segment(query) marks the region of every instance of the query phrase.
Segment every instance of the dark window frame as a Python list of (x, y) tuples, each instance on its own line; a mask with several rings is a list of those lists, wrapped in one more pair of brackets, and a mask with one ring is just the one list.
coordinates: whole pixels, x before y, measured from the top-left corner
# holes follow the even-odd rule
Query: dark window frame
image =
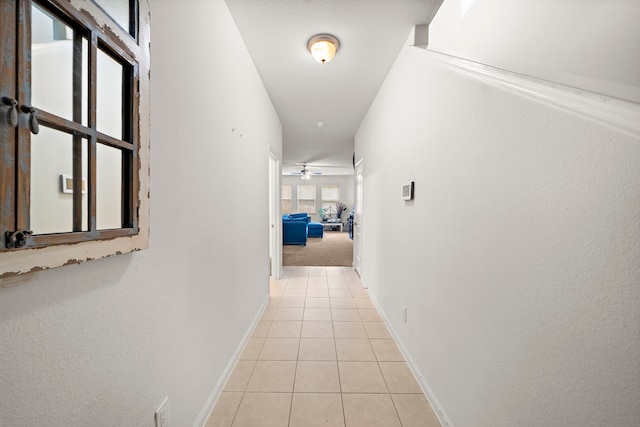
[[(8, 231), (29, 230), (30, 212), (30, 145), (29, 114), (20, 112), (18, 127), (7, 126), (9, 106), (0, 104), (0, 158), (3, 162), (0, 177), (0, 253), (58, 245), (111, 239), (139, 235), (140, 140), (139, 89), (139, 60), (134, 52), (114, 34), (105, 34), (86, 13), (78, 11), (66, 0), (3, 0), (0, 12), (0, 47), (4, 58), (10, 54), (14, 61), (0, 63), (0, 96), (18, 100), (18, 107), (31, 105), (30, 85), (31, 7), (33, 1), (74, 29), (73, 80), (73, 121), (67, 120), (37, 108), (32, 113), (43, 126), (73, 135), (73, 232), (26, 236), (23, 247), (7, 248)], [(122, 150), (122, 227), (116, 229), (96, 230), (96, 156), (97, 144), (102, 144)], [(123, 139), (117, 139), (96, 130), (96, 78), (98, 49), (107, 54), (123, 65)], [(82, 145), (88, 142), (88, 212), (82, 212)], [(82, 99), (80, 87), (82, 80), (82, 39), (88, 40), (88, 99)], [(81, 105), (88, 102), (88, 118), (86, 126), (81, 124)], [(82, 231), (82, 217), (88, 217), (88, 231)], [(136, 12), (135, 34), (138, 33)]]

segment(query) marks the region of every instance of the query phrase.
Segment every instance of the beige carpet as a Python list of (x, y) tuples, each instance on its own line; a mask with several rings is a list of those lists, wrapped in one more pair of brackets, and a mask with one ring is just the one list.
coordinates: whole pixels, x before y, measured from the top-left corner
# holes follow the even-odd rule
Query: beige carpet
[(352, 266), (353, 258), (353, 242), (349, 237), (349, 233), (336, 231), (324, 231), (324, 238), (307, 238), (307, 246), (289, 245), (283, 245), (283, 266)]

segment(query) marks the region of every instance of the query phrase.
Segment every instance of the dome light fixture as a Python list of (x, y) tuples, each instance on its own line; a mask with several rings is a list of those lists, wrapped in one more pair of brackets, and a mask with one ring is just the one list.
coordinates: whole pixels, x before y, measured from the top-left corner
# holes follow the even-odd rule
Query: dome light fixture
[(308, 49), (315, 60), (323, 64), (332, 60), (339, 48), (339, 42), (336, 37), (328, 34), (319, 34), (312, 37), (308, 42)]

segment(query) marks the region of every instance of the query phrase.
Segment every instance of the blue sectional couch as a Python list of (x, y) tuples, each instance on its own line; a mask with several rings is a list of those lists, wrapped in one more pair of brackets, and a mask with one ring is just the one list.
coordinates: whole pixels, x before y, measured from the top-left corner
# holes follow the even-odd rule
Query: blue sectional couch
[(314, 222), (310, 222), (310, 216), (306, 213), (294, 213), (296, 214), (283, 215), (283, 245), (301, 245), (305, 246), (308, 237), (323, 237), (323, 229), (322, 224)]

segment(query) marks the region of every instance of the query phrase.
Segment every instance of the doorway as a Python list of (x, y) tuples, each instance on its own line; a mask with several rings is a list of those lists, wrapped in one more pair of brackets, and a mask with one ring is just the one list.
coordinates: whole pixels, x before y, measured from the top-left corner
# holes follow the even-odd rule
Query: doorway
[(362, 276), (362, 247), (363, 225), (362, 217), (363, 189), (363, 158), (356, 163), (355, 178), (355, 189), (353, 232), (354, 245), (353, 267), (360, 277)]
[(269, 268), (270, 276), (274, 279), (279, 279), (282, 275), (282, 250), (281, 237), (282, 233), (281, 229), (282, 225), (280, 210), (281, 186), (281, 179), (280, 160), (276, 154), (270, 149), (268, 155), (269, 165), (269, 226)]

